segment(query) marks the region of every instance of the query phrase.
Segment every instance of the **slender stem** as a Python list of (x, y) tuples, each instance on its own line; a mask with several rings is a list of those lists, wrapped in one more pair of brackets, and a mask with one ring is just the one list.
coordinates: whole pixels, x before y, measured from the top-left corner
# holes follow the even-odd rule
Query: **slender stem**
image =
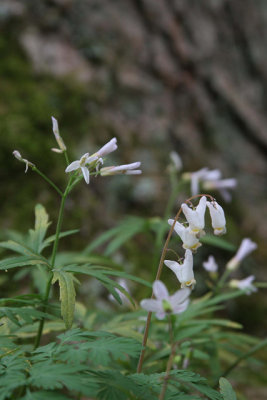
[[(70, 178), (66, 189), (62, 197), (61, 202), (58, 218), (55, 237), (52, 253), (51, 260), (51, 269), (53, 269), (55, 262), (58, 247), (59, 237), (61, 229), (64, 209), (66, 198), (69, 192), (69, 188), (72, 182), (72, 178)], [(52, 281), (53, 275), (52, 272), (47, 282), (46, 290), (44, 298), (44, 303), (42, 311), (45, 313), (47, 309), (47, 304), (50, 292)], [(34, 349), (35, 349), (39, 346), (43, 330), (44, 324), (44, 319), (43, 317), (40, 321), (38, 330), (35, 342)]]
[(217, 291), (223, 287), (225, 283), (225, 282), (229, 276), (232, 272), (230, 269), (225, 269), (224, 273), (223, 274), (219, 280), (217, 284), (216, 289)]
[[(168, 199), (167, 205), (165, 211), (163, 219), (163, 222), (167, 220), (173, 208), (175, 201), (176, 196), (179, 190), (177, 184), (176, 175), (173, 171), (170, 174), (170, 179), (171, 193)], [(162, 243), (163, 237), (165, 233), (167, 230), (167, 228), (165, 232), (165, 225), (162, 224), (159, 229), (156, 236), (155, 245), (155, 254), (154, 261), (153, 265), (157, 263), (158, 261), (158, 253)]]
[(70, 164), (67, 152), (65, 149), (64, 154), (64, 155), (67, 167), (69, 164)]
[(164, 399), (166, 392), (171, 369), (173, 364), (173, 360), (175, 356), (176, 350), (178, 343), (173, 342), (173, 327), (171, 319), (171, 316), (169, 316), (169, 329), (171, 348), (171, 352), (168, 361), (166, 369), (166, 373), (164, 379), (164, 381), (161, 392), (160, 393), (159, 400), (164, 400)]
[(33, 169), (32, 170), (36, 172), (48, 183), (57, 191), (60, 196), (63, 196), (63, 194), (61, 190), (44, 174), (35, 166), (31, 168)]
[[(168, 245), (172, 234), (174, 230), (175, 224), (178, 220), (182, 211), (182, 208), (180, 207), (176, 215), (173, 223), (169, 232), (163, 248), (157, 271), (155, 280), (159, 280), (160, 278), (166, 253), (168, 249)], [(142, 367), (145, 353), (146, 349), (146, 345), (148, 337), (148, 335), (151, 319), (152, 312), (148, 312), (148, 314), (142, 344), (142, 349), (140, 355), (138, 364), (137, 369), (137, 373), (140, 373), (142, 371)], [(206, 196), (213, 200), (215, 199), (211, 196), (207, 194), (198, 194), (200, 195), (196, 195), (189, 198), (185, 201), (187, 203), (196, 198)], [(152, 299), (153, 297), (153, 293), (151, 297)]]

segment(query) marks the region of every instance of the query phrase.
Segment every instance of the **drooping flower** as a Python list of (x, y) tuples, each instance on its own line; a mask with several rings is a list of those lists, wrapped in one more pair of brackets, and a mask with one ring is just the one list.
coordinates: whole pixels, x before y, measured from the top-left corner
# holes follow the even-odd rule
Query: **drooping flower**
[(25, 163), (26, 165), (25, 170), (25, 174), (27, 171), (29, 166), (31, 167), (35, 167), (35, 165), (31, 162), (26, 159), (22, 158), (22, 157), (19, 151), (15, 150), (13, 152), (14, 157), (20, 161)]
[(115, 166), (105, 167), (100, 169), (100, 175), (102, 176), (115, 175), (120, 174), (133, 175), (137, 175), (142, 173), (142, 171), (135, 168), (139, 168), (141, 164), (141, 162), (136, 162), (134, 163), (117, 166)]
[[(174, 228), (175, 232), (179, 235), (183, 243), (183, 248), (185, 249), (189, 249), (193, 251), (196, 251), (202, 244), (200, 243), (198, 238), (192, 232), (190, 228), (188, 227), (183, 226), (182, 224), (177, 221), (175, 224)], [(174, 220), (169, 218), (168, 223), (168, 224), (172, 226), (174, 222)]]
[(55, 148), (52, 148), (52, 151), (59, 153), (66, 151), (66, 147), (62, 138), (59, 133), (58, 123), (56, 119), (52, 116), (52, 127), (54, 135), (59, 147), (59, 149)]
[(164, 319), (167, 314), (179, 314), (185, 311), (188, 306), (189, 302), (188, 298), (190, 294), (190, 289), (186, 288), (178, 290), (175, 294), (170, 296), (166, 287), (163, 282), (158, 280), (153, 283), (153, 292), (156, 299), (145, 299), (141, 301), (140, 305), (147, 311), (156, 312), (156, 317), (160, 320)]
[(236, 254), (226, 265), (227, 269), (232, 270), (236, 269), (244, 258), (257, 248), (257, 244), (254, 242), (249, 238), (244, 238), (246, 239), (243, 239), (239, 248)]
[(89, 184), (90, 179), (90, 175), (88, 167), (90, 163), (94, 162), (98, 157), (93, 155), (89, 157), (89, 153), (85, 153), (80, 159), (73, 162), (66, 168), (65, 172), (67, 173), (80, 169), (82, 173), (86, 183)]
[(184, 262), (181, 264), (175, 261), (169, 260), (164, 260), (164, 264), (174, 272), (181, 285), (182, 288), (189, 286), (193, 286), (197, 282), (194, 278), (193, 265), (193, 256), (191, 251), (190, 250), (186, 250), (185, 255)]
[(255, 280), (255, 276), (252, 275), (242, 280), (231, 280), (229, 284), (229, 286), (233, 288), (237, 288), (241, 290), (244, 290), (247, 295), (249, 295), (252, 293), (257, 291), (257, 288), (251, 283)]
[(209, 209), (212, 223), (212, 226), (214, 230), (214, 234), (217, 235), (221, 235), (225, 233), (226, 233), (226, 222), (223, 208), (215, 201), (211, 201), (213, 202), (208, 202), (207, 205)]
[[(122, 302), (122, 305), (128, 306), (129, 304), (130, 306), (130, 302), (127, 296), (119, 289), (118, 288), (114, 288), (115, 292), (116, 291), (120, 298)], [(118, 284), (123, 288), (129, 293), (130, 292), (127, 284), (125, 280), (126, 279), (121, 278), (118, 280)], [(116, 301), (115, 297), (111, 294), (108, 295), (110, 296), (108, 296), (111, 301)]]
[(211, 272), (213, 273), (218, 271), (218, 265), (215, 260), (214, 256), (210, 255), (207, 261), (205, 262), (203, 262), (203, 266), (206, 271)]
[(199, 203), (195, 209), (191, 209), (187, 204), (183, 203), (181, 207), (189, 225), (189, 227), (192, 233), (197, 234), (204, 230), (205, 223), (205, 217), (206, 203), (207, 201), (205, 196), (202, 196), (199, 202)]

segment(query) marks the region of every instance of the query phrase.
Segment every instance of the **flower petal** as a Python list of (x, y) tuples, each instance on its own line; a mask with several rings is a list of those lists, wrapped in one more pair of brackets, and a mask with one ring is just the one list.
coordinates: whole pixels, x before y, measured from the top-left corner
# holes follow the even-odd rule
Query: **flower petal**
[(162, 302), (158, 300), (150, 299), (145, 299), (140, 302), (141, 307), (147, 311), (156, 312), (161, 312), (163, 311)]
[(166, 314), (165, 311), (160, 311), (162, 312), (157, 312), (156, 314), (156, 318), (160, 320), (164, 319)]
[(173, 309), (175, 309), (180, 303), (180, 305), (185, 302), (185, 301), (189, 296), (191, 292), (189, 288), (183, 288), (185, 289), (181, 289), (177, 291), (176, 292), (176, 293), (171, 296), (169, 300), (171, 304)]
[(69, 166), (65, 169), (65, 173), (66, 171), (67, 173), (78, 169), (79, 167), (80, 169), (80, 162), (77, 160), (75, 161), (68, 165)]
[(168, 291), (166, 287), (163, 282), (162, 282), (158, 280), (153, 283), (153, 292), (157, 300), (159, 300), (168, 299), (169, 295)]
[(81, 167), (82, 172), (86, 183), (89, 184), (90, 177), (89, 172), (89, 170), (85, 167)]

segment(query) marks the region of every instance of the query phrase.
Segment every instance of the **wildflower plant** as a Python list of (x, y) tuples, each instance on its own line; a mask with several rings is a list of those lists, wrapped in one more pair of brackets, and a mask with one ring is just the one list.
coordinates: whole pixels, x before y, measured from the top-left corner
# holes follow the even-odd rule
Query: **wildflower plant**
[[(218, 317), (215, 312), (224, 306), (225, 301), (255, 292), (259, 286), (254, 276), (237, 280), (235, 274), (241, 262), (257, 245), (246, 238), (235, 256), (230, 259), (225, 268), (211, 255), (200, 271), (198, 257), (206, 243), (229, 248), (220, 236), (226, 233), (226, 219), (223, 208), (211, 194), (196, 194), (183, 202), (176, 215), (172, 219), (177, 193), (182, 187), (176, 178), (182, 169), (182, 161), (176, 153), (171, 154), (172, 165), (168, 168), (172, 189), (163, 220), (153, 218), (129, 217), (91, 242), (83, 251), (60, 251), (60, 239), (78, 233), (78, 230), (62, 231), (65, 201), (78, 184), (89, 184), (94, 177), (108, 178), (112, 175), (141, 175), (140, 162), (113, 166), (106, 165), (108, 155), (117, 149), (117, 139), (113, 138), (94, 153), (85, 152), (78, 160), (69, 160), (68, 149), (60, 133), (57, 120), (52, 117), (52, 128), (58, 147), (53, 149), (66, 165), (61, 167), (67, 182), (65, 188), (60, 188), (38, 168), (38, 163), (25, 160), (18, 150), (13, 151), (15, 158), (26, 164), (26, 171), (30, 169), (46, 181), (60, 199), (58, 218), (54, 234), (48, 234), (50, 223), (48, 213), (42, 204), (35, 205), (35, 226), (26, 234), (11, 231), (7, 233), (7, 240), (0, 242), (1, 251), (9, 253), (0, 262), (4, 282), (28, 277), (32, 291), (0, 300), (0, 400), (11, 399), (31, 400), (48, 399), (151, 400), (192, 399), (233, 400), (237, 397), (227, 377), (244, 361), (250, 369), (251, 356), (266, 345), (266, 340), (261, 341), (238, 331), (242, 328), (238, 323)], [(151, 280), (145, 280), (140, 273), (128, 273), (113, 255), (127, 242), (140, 233), (149, 237), (153, 235), (153, 251), (156, 255), (150, 260)], [(99, 307), (99, 297), (96, 293), (93, 305), (76, 299), (76, 292), (83, 282), (95, 289), (97, 281), (109, 293), (105, 294), (108, 311)], [(207, 276), (206, 294), (197, 298), (194, 289), (198, 284), (198, 273)], [(217, 182), (221, 176), (218, 170), (206, 171), (206, 179)], [(204, 178), (202, 173), (191, 177), (194, 190)], [(157, 272), (154, 274), (154, 265), (157, 261)], [(175, 289), (168, 288), (171, 280)], [(175, 254), (175, 259), (170, 259), (170, 253)], [(100, 245), (102, 253), (96, 252)], [(143, 299), (139, 292), (146, 293)], [(131, 292), (128, 284), (132, 280)], [(208, 211), (211, 218), (205, 218)], [(136, 291), (138, 298), (132, 298)]]

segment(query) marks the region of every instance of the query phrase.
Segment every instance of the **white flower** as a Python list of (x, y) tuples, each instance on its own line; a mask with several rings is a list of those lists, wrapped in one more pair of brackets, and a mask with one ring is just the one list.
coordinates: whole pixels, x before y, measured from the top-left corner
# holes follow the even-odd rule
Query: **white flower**
[(93, 156), (97, 156), (97, 160), (96, 169), (98, 171), (100, 166), (103, 165), (104, 162), (102, 157), (106, 156), (108, 154), (114, 151), (118, 148), (117, 143), (117, 139), (114, 137), (107, 143), (102, 147), (95, 153), (94, 152)]
[[(113, 289), (117, 292), (121, 300), (123, 305), (129, 305), (130, 303), (130, 302), (128, 298), (120, 289), (116, 288)], [(130, 292), (127, 284), (125, 280), (125, 279), (122, 278), (118, 280), (118, 284), (123, 288), (129, 293)], [(115, 297), (111, 294), (108, 295), (110, 296), (108, 296), (111, 301), (116, 301)]]
[(190, 208), (187, 204), (183, 203), (181, 207), (185, 216), (186, 216), (187, 222), (189, 223), (189, 227), (192, 232), (192, 233), (196, 234), (200, 232), (204, 229), (205, 223), (205, 218), (204, 220), (205, 215), (206, 205), (206, 198), (204, 195), (200, 200), (198, 206), (194, 210)]
[(153, 292), (156, 299), (146, 299), (142, 300), (140, 304), (142, 308), (148, 311), (156, 312), (156, 317), (161, 320), (164, 319), (167, 313), (179, 314), (185, 311), (188, 306), (189, 302), (188, 298), (190, 294), (190, 290), (188, 288), (182, 289), (177, 291), (174, 295), (170, 296), (166, 287), (161, 281), (155, 281), (153, 284)]
[(228, 179), (221, 179), (222, 175), (221, 171), (218, 169), (210, 170), (206, 167), (192, 173), (187, 173), (183, 175), (187, 179), (191, 179), (191, 192), (193, 196), (199, 194), (199, 186), (201, 182), (204, 190), (218, 190), (226, 202), (231, 200), (231, 193), (226, 189), (232, 189), (236, 187), (237, 183), (236, 179), (232, 178)]
[(22, 158), (22, 157), (19, 151), (15, 150), (13, 152), (14, 157), (20, 161), (25, 163), (26, 165), (25, 170), (25, 174), (27, 171), (29, 166), (31, 167), (35, 167), (35, 165), (26, 159)]
[(59, 147), (59, 149), (55, 148), (52, 148), (53, 151), (58, 153), (62, 153), (62, 152), (66, 151), (66, 147), (64, 143), (62, 138), (59, 133), (58, 124), (57, 120), (52, 116), (52, 126), (53, 132), (54, 134)]
[(203, 262), (203, 266), (205, 270), (209, 272), (213, 272), (213, 273), (218, 271), (218, 266), (216, 262), (214, 257), (211, 254), (206, 262)]
[(190, 174), (191, 180), (191, 192), (193, 196), (199, 194), (199, 185), (200, 181), (202, 181), (206, 179), (211, 180), (216, 180), (220, 179), (221, 175), (221, 174), (220, 170), (216, 169), (214, 170), (210, 170), (206, 167), (203, 168)]
[(227, 189), (234, 189), (237, 185), (237, 180), (234, 178), (228, 178), (230, 179), (212, 180), (214, 179), (209, 180), (205, 180), (203, 183), (203, 189), (208, 190), (218, 190), (221, 195), (226, 202), (230, 202), (232, 197), (231, 194)]
[(117, 143), (117, 139), (114, 137), (107, 143), (97, 151), (94, 155), (97, 155), (99, 157), (103, 157), (110, 153), (114, 151), (118, 148)]
[(142, 171), (135, 168), (139, 168), (141, 164), (140, 162), (136, 162), (134, 163), (117, 166), (113, 166), (101, 168), (100, 171), (101, 176), (114, 175), (120, 174), (133, 175), (137, 175), (142, 173)]
[(193, 265), (193, 256), (191, 251), (190, 250), (186, 250), (183, 264), (179, 264), (178, 262), (169, 260), (164, 260), (164, 264), (174, 272), (177, 278), (181, 284), (182, 289), (183, 288), (187, 286), (193, 286), (196, 282), (194, 278)]
[[(198, 238), (192, 233), (190, 228), (188, 227), (184, 227), (181, 223), (177, 222), (176, 221), (174, 228), (175, 232), (179, 235), (183, 243), (183, 248), (185, 249), (189, 249), (193, 251), (196, 251), (201, 245)], [(174, 222), (174, 220), (169, 218), (168, 223), (168, 224), (172, 226)]]
[(246, 239), (243, 239), (239, 248), (236, 254), (227, 264), (227, 269), (232, 270), (236, 269), (244, 258), (253, 251), (257, 248), (257, 244), (250, 239), (248, 238), (244, 238)]
[(73, 162), (66, 168), (65, 172), (68, 173), (78, 169), (81, 169), (82, 173), (87, 184), (89, 184), (90, 176), (88, 168), (88, 165), (92, 162), (96, 160), (97, 160), (98, 157), (93, 155), (89, 157), (89, 153), (85, 153), (80, 159)]
[(172, 164), (171, 166), (174, 170), (178, 172), (181, 171), (181, 170), (183, 166), (182, 160), (178, 153), (174, 151), (171, 151), (170, 153), (170, 157)]
[(257, 292), (257, 288), (251, 283), (255, 280), (255, 276), (252, 275), (242, 280), (231, 280), (229, 284), (231, 288), (237, 288), (241, 290), (244, 290), (247, 295), (249, 295), (253, 292)]
[(209, 209), (212, 223), (212, 226), (214, 230), (214, 234), (217, 235), (221, 235), (225, 233), (226, 233), (226, 222), (223, 208), (215, 201), (211, 201), (213, 202), (208, 202), (207, 205)]

